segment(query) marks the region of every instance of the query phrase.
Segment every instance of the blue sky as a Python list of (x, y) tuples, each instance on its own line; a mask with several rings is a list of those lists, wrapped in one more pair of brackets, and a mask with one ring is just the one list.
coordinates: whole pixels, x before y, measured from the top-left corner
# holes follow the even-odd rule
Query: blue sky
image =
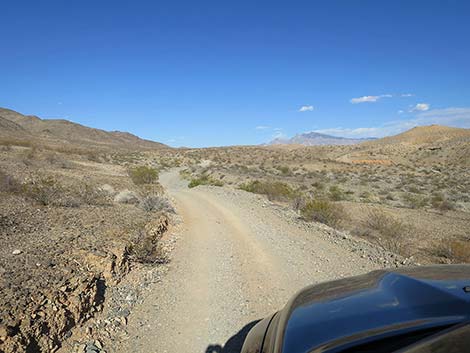
[(97, 128), (126, 131), (175, 146), (208, 146), (263, 143), (275, 136), (291, 136), (296, 133), (315, 130), (343, 136), (382, 136), (399, 132), (412, 126), (437, 123), (470, 128), (470, 1), (397, 0), (391, 1), (348, 0), (300, 1), (95, 1), (25, 1), (2, 1), (0, 28), (0, 106), (47, 118), (65, 118)]

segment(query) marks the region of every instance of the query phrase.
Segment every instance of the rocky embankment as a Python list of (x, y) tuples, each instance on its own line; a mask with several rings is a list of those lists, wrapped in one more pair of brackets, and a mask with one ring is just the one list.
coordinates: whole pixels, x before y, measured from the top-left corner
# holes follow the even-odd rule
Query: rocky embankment
[[(126, 277), (134, 272), (141, 273), (144, 266), (138, 260), (129, 237), (105, 236), (107, 230), (114, 231), (109, 221), (119, 224), (117, 220), (119, 216), (128, 217), (131, 208), (123, 205), (114, 210), (116, 214), (106, 220), (106, 213), (94, 211), (96, 224), (92, 225), (93, 219), (83, 222), (83, 215), (67, 215), (71, 210), (60, 210), (41, 207), (35, 209), (20, 204), (15, 209), (10, 208), (0, 220), (0, 235), (7, 245), (2, 251), (1, 265), (0, 334), (0, 351), (5, 353), (22, 352), (70, 352), (72, 347), (85, 347), (83, 352), (103, 352), (106, 339), (99, 330), (92, 329), (92, 324), (109, 305), (114, 291), (125, 281)], [(144, 238), (156, 243), (168, 231), (170, 219), (166, 214), (154, 214), (146, 224), (142, 231)], [(59, 233), (56, 230), (58, 219), (62, 220)], [(83, 211), (89, 216), (93, 209)], [(120, 324), (124, 324), (125, 314), (120, 320)], [(148, 215), (139, 220), (149, 219)], [(6, 242), (9, 238), (16, 241)]]

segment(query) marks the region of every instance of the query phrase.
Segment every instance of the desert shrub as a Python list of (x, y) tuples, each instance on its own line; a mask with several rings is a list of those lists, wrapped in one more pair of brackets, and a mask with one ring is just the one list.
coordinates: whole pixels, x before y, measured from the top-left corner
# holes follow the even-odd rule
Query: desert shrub
[(283, 174), (281, 175), (287, 176), (292, 174), (292, 173), (289, 167), (287, 166), (279, 166), (275, 168), (277, 169)]
[(52, 152), (48, 152), (44, 154), (44, 160), (51, 164), (55, 164), (56, 160), (57, 160), (58, 156), (56, 153)]
[(470, 261), (470, 242), (468, 241), (460, 240), (456, 240), (451, 242), (451, 252), (453, 261), (463, 263), (469, 263)]
[(446, 211), (455, 209), (455, 204), (451, 201), (446, 198), (442, 193), (435, 193), (431, 198), (431, 204), (433, 208), (443, 211)]
[(362, 235), (376, 239), (379, 244), (386, 249), (398, 253), (403, 253), (405, 249), (405, 241), (410, 231), (410, 227), (401, 221), (382, 211), (377, 209), (374, 209), (369, 212), (366, 218), (363, 222), (364, 229)]
[(405, 193), (407, 194), (404, 194), (403, 198), (405, 202), (410, 208), (417, 209), (422, 208), (428, 205), (428, 198), (424, 196), (409, 193)]
[(380, 202), (380, 198), (373, 192), (369, 191), (365, 191), (361, 192), (359, 196), (360, 196), (361, 200), (362, 201), (366, 203), (373, 203)]
[(430, 254), (440, 258), (451, 259), (452, 259), (452, 250), (451, 243), (447, 240), (443, 240), (445, 241), (439, 241), (434, 244), (430, 249)]
[(151, 184), (155, 182), (157, 180), (158, 176), (158, 172), (156, 169), (146, 166), (141, 166), (134, 168), (130, 169), (128, 173), (130, 177), (134, 184), (138, 185), (147, 184)]
[(14, 193), (36, 202), (41, 205), (46, 205), (66, 207), (77, 207), (82, 204), (97, 205), (107, 204), (107, 200), (103, 191), (83, 182), (66, 186), (62, 185), (56, 178), (49, 176), (34, 175), (33, 177), (22, 183), (0, 171), (0, 191)]
[(182, 179), (190, 179), (191, 174), (189, 170), (188, 169), (184, 169), (179, 171), (179, 174)]
[(325, 185), (320, 181), (316, 181), (311, 184), (312, 186), (313, 187), (319, 190), (323, 190), (325, 187)]
[(409, 192), (414, 193), (420, 193), (420, 190), (416, 187), (418, 186), (413, 185), (409, 185), (408, 190)]
[(344, 218), (345, 220), (346, 215), (342, 206), (331, 202), (327, 200), (315, 199), (307, 202), (304, 207), (300, 210), (303, 218), (309, 221), (314, 221), (326, 224), (332, 227), (337, 227)]
[(329, 188), (329, 198), (334, 201), (340, 201), (346, 199), (345, 194), (341, 188), (338, 186), (334, 185)]
[(456, 240), (450, 241), (446, 239), (436, 243), (431, 250), (432, 254), (438, 257), (445, 258), (453, 262), (458, 263), (470, 263), (470, 242), (463, 240)]
[(306, 197), (302, 195), (297, 195), (299, 196), (294, 197), (292, 201), (292, 206), (294, 210), (299, 211), (305, 207), (308, 201)]
[(79, 204), (94, 205), (103, 205), (108, 204), (107, 196), (107, 192), (88, 183), (82, 182), (77, 185), (77, 186), (69, 188), (69, 199), (74, 199), (76, 204), (81, 205)]
[(100, 163), (101, 161), (101, 153), (100, 153), (96, 151), (87, 151), (85, 155), (86, 159), (92, 162)]
[(239, 188), (246, 191), (259, 194), (263, 194), (267, 196), (269, 200), (285, 201), (292, 200), (297, 194), (289, 185), (281, 182), (272, 182), (260, 181), (256, 180), (240, 185)]
[(42, 177), (36, 178), (25, 184), (24, 183), (22, 188), (25, 195), (26, 196), (31, 199), (42, 205), (53, 205), (57, 203), (64, 191), (63, 187), (54, 177), (48, 176), (40, 176)]
[(20, 157), (25, 165), (31, 165), (33, 162), (33, 160), (37, 159), (38, 151), (37, 153), (37, 148), (33, 146), (34, 147), (29, 148), (21, 153)]
[(57, 153), (53, 152), (48, 152), (44, 154), (44, 160), (48, 163), (52, 165), (56, 165), (60, 167), (61, 168), (66, 169), (71, 168), (71, 163), (62, 157)]
[(131, 256), (135, 261), (146, 264), (160, 264), (168, 262), (168, 257), (160, 243), (158, 238), (151, 234), (150, 234), (143, 229), (139, 229), (134, 237), (131, 242), (128, 248)]
[(4, 230), (8, 228), (9, 228), (11, 222), (9, 218), (10, 217), (8, 217), (4, 215), (0, 214), (0, 230)]
[(366, 219), (365, 218), (364, 224), (369, 230), (377, 231), (380, 235), (388, 237), (392, 237), (398, 234), (403, 234), (406, 229), (405, 225), (401, 221), (397, 220), (391, 216), (380, 210), (374, 209), (369, 212)]
[(156, 182), (152, 184), (146, 184), (140, 185), (138, 189), (138, 193), (139, 199), (151, 195), (157, 195), (161, 196), (164, 192), (164, 188), (163, 187), (159, 182)]
[(144, 226), (138, 226), (132, 231), (133, 235), (130, 240), (130, 243), (128, 248), (131, 256), (134, 260), (143, 263), (151, 264), (168, 262), (168, 258), (163, 248), (160, 243), (160, 239), (168, 229), (169, 221), (166, 215), (162, 215), (156, 219), (155, 219)]
[(5, 192), (16, 193), (21, 191), (21, 184), (13, 177), (0, 170), (0, 192)]
[(188, 185), (189, 188), (193, 188), (200, 185), (222, 186), (225, 184), (221, 181), (215, 179), (205, 174), (202, 175), (196, 178), (191, 179)]
[(139, 201), (137, 194), (132, 191), (128, 190), (124, 190), (120, 192), (114, 197), (114, 202), (128, 204), (137, 204)]
[(91, 205), (102, 205), (107, 204), (107, 201), (105, 193), (99, 189), (87, 183), (83, 182), (77, 184), (64, 186), (55, 178), (51, 176), (35, 176), (34, 178), (21, 185), (21, 193), (26, 197), (42, 205), (47, 206), (72, 207), (78, 207), (84, 204)]
[(175, 213), (175, 211), (173, 207), (169, 201), (165, 198), (158, 196), (153, 195), (155, 196), (147, 196), (141, 199), (139, 205), (142, 209), (148, 212), (156, 211), (160, 211), (168, 213)]

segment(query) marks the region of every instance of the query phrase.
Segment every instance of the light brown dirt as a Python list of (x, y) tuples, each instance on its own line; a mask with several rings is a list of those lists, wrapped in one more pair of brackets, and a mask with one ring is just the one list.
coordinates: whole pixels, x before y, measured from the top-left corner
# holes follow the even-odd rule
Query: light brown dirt
[(327, 240), (312, 228), (307, 229), (283, 219), (259, 197), (248, 193), (221, 188), (203, 187), (188, 189), (175, 172), (162, 175), (161, 181), (175, 201), (178, 211), (182, 215), (184, 223), (168, 274), (161, 284), (156, 284), (142, 304), (138, 306), (129, 318), (129, 338), (114, 349), (119, 352), (213, 352), (227, 344), (225, 351), (235, 352), (242, 342), (235, 342), (240, 336), (234, 337), (244, 326), (281, 308), (296, 291), (307, 285), (317, 282), (369, 271), (380, 266), (357, 254)]

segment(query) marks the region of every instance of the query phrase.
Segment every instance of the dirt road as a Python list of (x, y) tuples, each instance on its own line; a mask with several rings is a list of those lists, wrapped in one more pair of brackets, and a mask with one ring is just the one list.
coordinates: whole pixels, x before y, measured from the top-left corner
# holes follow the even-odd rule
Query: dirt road
[(281, 308), (290, 296), (303, 287), (313, 283), (369, 271), (380, 266), (359, 254), (328, 240), (318, 231), (304, 228), (296, 222), (283, 217), (261, 197), (241, 191), (212, 187), (199, 187), (189, 190), (175, 171), (161, 175), (161, 181), (176, 204), (177, 210), (183, 219), (183, 224), (169, 270), (162, 283), (155, 284), (142, 304), (137, 306), (130, 317), (128, 326), (129, 338), (118, 350), (124, 352), (225, 352), (234, 353), (239, 352), (244, 336), (254, 322)]

